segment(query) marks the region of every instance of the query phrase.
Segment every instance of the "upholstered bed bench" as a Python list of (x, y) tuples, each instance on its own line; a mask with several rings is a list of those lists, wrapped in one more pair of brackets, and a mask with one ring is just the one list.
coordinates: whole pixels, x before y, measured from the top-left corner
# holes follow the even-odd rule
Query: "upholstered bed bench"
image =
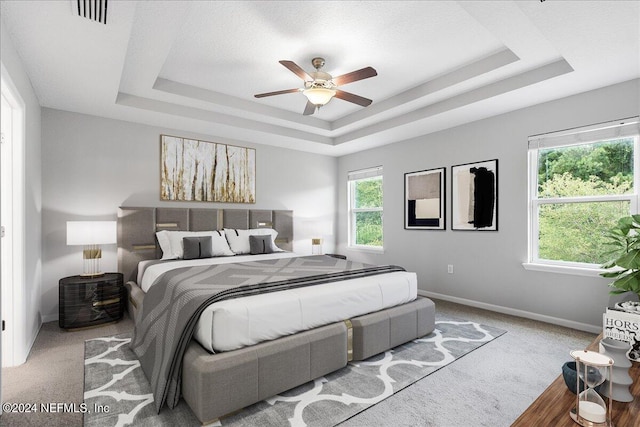
[(433, 302), (426, 298), (419, 298), (409, 303), (354, 318), (348, 321), (336, 323), (237, 350), (215, 354), (208, 353), (196, 341), (192, 341), (185, 354), (183, 361), (182, 395), (200, 421), (206, 423), (277, 394), (344, 367), (353, 355), (353, 360), (362, 360), (401, 344), (426, 335), (433, 331), (435, 324), (435, 307)]
[(418, 297), (417, 299), (409, 303), (350, 319), (353, 326), (353, 360), (364, 360), (372, 356), (412, 340), (426, 335), (432, 332), (435, 326), (435, 304), (428, 298)]

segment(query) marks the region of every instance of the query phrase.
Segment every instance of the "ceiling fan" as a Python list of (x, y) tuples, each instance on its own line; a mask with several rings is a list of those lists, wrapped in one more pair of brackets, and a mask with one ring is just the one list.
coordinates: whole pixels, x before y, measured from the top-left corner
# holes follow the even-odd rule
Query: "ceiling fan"
[(308, 73), (292, 61), (284, 60), (278, 61), (283, 65), (299, 77), (304, 80), (304, 88), (290, 89), (266, 93), (256, 94), (255, 97), (259, 98), (297, 92), (302, 92), (308, 99), (303, 115), (311, 115), (321, 106), (325, 105), (334, 97), (366, 107), (372, 103), (372, 100), (338, 89), (336, 87), (375, 76), (377, 75), (376, 70), (371, 67), (366, 67), (337, 77), (333, 77), (329, 74), (320, 70), (325, 64), (324, 58), (316, 57), (311, 61), (316, 71)]

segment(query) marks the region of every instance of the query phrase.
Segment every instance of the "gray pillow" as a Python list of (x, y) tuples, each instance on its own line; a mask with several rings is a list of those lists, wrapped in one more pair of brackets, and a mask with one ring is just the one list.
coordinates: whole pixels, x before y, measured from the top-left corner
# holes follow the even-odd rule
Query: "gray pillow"
[(195, 237), (183, 237), (183, 245), (184, 249), (183, 254), (183, 259), (188, 260), (188, 259), (209, 258), (213, 256), (212, 240), (212, 236), (199, 236)]
[(250, 254), (254, 255), (257, 254), (266, 254), (274, 252), (271, 235), (249, 235), (250, 250)]

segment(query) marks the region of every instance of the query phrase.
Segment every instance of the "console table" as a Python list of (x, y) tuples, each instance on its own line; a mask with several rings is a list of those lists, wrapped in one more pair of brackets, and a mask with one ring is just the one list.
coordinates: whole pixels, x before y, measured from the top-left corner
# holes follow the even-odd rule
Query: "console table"
[[(565, 427), (573, 427), (578, 426), (569, 415), (570, 409), (575, 405), (576, 397), (567, 388), (561, 374), (529, 407), (511, 426), (516, 427), (544, 426)], [(635, 399), (631, 402), (627, 403), (612, 401), (612, 419), (614, 427), (640, 426), (640, 362), (634, 362), (630, 370), (630, 376), (635, 380), (630, 390)], [(602, 333), (597, 339), (586, 348), (589, 350), (598, 351), (598, 343), (602, 337)], [(571, 360), (568, 352), (566, 360)], [(604, 398), (607, 403), (609, 398)]]

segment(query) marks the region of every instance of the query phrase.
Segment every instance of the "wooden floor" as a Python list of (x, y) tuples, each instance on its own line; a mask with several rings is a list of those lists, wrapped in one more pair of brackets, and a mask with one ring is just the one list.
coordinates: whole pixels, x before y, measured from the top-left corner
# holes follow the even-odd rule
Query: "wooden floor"
[[(578, 425), (569, 415), (569, 410), (575, 406), (576, 396), (569, 391), (560, 375), (521, 416), (513, 423), (511, 427), (525, 427), (536, 426), (573, 427)], [(634, 381), (630, 389), (635, 399), (628, 403), (613, 401), (612, 410), (612, 417), (613, 425), (617, 427), (640, 427), (640, 362), (634, 362), (629, 372)], [(598, 344), (601, 337), (598, 337), (588, 348), (589, 350), (598, 351)]]

